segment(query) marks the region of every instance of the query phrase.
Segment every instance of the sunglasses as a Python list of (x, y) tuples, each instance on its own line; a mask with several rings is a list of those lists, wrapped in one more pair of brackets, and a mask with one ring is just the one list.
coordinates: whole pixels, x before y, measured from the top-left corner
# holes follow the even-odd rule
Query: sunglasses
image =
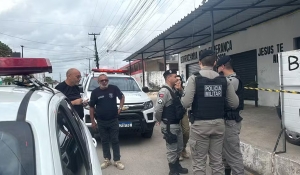
[(79, 79), (83, 78), (79, 75), (75, 77), (78, 79)]
[(108, 82), (110, 80), (106, 79), (102, 79), (104, 80), (100, 80), (99, 82)]

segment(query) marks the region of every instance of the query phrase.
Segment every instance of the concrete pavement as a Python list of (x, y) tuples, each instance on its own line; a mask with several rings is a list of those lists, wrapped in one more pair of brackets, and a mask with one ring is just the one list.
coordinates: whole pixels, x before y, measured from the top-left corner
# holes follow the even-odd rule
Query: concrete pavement
[[(257, 174), (269, 175), (273, 174), (280, 175), (293, 175), (300, 174), (300, 147), (293, 145), (289, 143), (286, 143), (287, 149), (287, 153), (277, 154), (273, 154), (273, 151), (276, 141), (281, 129), (281, 122), (276, 113), (275, 107), (256, 107), (252, 105), (245, 105), (245, 108), (241, 115), (244, 119), (242, 122), (242, 128), (240, 136), (241, 140), (241, 149), (243, 153), (244, 157), (244, 164), (246, 168)], [(149, 97), (154, 101), (156, 101), (157, 93), (149, 93)], [(277, 151), (281, 151), (283, 149), (282, 147), (283, 139), (281, 139), (278, 146)]]
[[(169, 172), (168, 165), (166, 157), (166, 150), (165, 141), (160, 131), (160, 126), (155, 126), (154, 132), (152, 138), (148, 139), (143, 138), (139, 135), (136, 134), (120, 135), (120, 140), (121, 160), (125, 166), (125, 170), (119, 170), (115, 167), (113, 165), (108, 167), (107, 169), (102, 170), (103, 175), (167, 175)], [(188, 175), (192, 175), (192, 164), (191, 159), (186, 159), (180, 162), (182, 166), (189, 169)], [(97, 150), (99, 159), (102, 163), (103, 160), (102, 149), (100, 141), (98, 142)], [(207, 164), (207, 175), (211, 175), (211, 170)], [(251, 175), (248, 171), (245, 175)], [(186, 149), (189, 151), (189, 148)]]

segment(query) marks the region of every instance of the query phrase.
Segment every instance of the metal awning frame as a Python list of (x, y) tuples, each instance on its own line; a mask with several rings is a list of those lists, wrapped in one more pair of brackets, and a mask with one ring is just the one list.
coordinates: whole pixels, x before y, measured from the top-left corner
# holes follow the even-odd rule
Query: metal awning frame
[[(284, 15), (300, 9), (300, 3), (294, 3), (299, 0), (287, 0), (283, 3), (278, 4), (258, 5), (268, 0), (260, 0), (247, 6), (225, 7), (215, 7), (227, 0), (215, 0), (216, 3), (210, 6), (205, 3), (204, 5), (200, 6), (180, 21), (159, 35), (142, 48), (124, 60), (125, 61), (129, 61), (129, 65), (132, 60), (142, 60), (143, 65), (144, 63), (144, 59), (148, 59), (162, 57), (164, 58), (164, 70), (166, 70), (166, 57), (169, 55), (177, 54), (207, 43), (206, 39), (210, 37), (211, 47), (214, 51), (214, 40), (237, 32), (246, 30), (249, 26), (236, 30), (229, 30), (232, 28), (239, 25), (259, 17), (282, 7), (298, 6), (296, 10), (286, 12), (267, 19), (255, 24), (256, 25)], [(210, 25), (187, 36), (168, 37), (194, 21), (202, 15), (210, 11)], [(220, 23), (226, 19), (230, 18), (236, 15), (240, 14), (249, 9), (261, 9), (263, 8), (272, 8), (268, 10), (257, 14), (251, 17), (229, 26), (221, 30), (215, 31), (215, 25)], [(214, 21), (214, 11), (222, 11), (225, 10), (239, 10), (217, 21)], [(201, 37), (205, 37), (194, 41), (191, 44), (183, 45), (177, 48), (170, 48), (176, 45), (189, 38)], [(163, 42), (163, 46), (160, 50), (146, 51), (154, 46), (160, 42)], [(172, 40), (174, 39), (179, 39), (179, 40), (166, 47), (166, 40)], [(196, 10), (200, 10), (202, 12), (195, 16)], [(210, 33), (204, 32), (210, 28)], [(145, 58), (145, 54), (149, 55)], [(176, 25), (181, 25), (177, 28)], [(216, 38), (215, 35), (220, 35)], [(187, 22), (183, 20), (188, 19)], [(144, 65), (143, 66), (143, 73), (144, 71)], [(143, 74), (143, 80), (144, 78), (144, 72)]]

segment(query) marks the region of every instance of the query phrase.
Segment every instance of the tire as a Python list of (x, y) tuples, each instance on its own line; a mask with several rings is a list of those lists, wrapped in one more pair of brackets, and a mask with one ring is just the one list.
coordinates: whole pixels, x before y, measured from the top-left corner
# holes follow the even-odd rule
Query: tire
[(153, 134), (153, 127), (151, 130), (147, 130), (146, 132), (141, 134), (143, 138), (151, 138)]
[(285, 137), (288, 142), (295, 145), (300, 146), (300, 138), (298, 139), (296, 139), (290, 138), (288, 133), (287, 132), (286, 130), (285, 132)]

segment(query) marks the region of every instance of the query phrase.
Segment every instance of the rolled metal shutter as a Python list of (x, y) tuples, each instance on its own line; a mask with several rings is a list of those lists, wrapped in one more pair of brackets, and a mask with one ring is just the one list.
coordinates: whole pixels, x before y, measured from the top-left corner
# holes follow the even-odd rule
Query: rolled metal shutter
[[(238, 54), (230, 55), (230, 56), (232, 60), (232, 65), (234, 69), (238, 76), (240, 76), (244, 86), (251, 87), (257, 87), (256, 83), (257, 77), (257, 54), (256, 50), (251, 50), (249, 51), (243, 52)], [(244, 99), (247, 100), (254, 100), (258, 98), (258, 93), (254, 90), (249, 90), (245, 89), (244, 94)]]
[(186, 68), (188, 69), (186, 69), (187, 71), (187, 76), (188, 74), (187, 79), (189, 77), (194, 73), (199, 71), (200, 69), (198, 61), (197, 63), (189, 64), (188, 64)]

